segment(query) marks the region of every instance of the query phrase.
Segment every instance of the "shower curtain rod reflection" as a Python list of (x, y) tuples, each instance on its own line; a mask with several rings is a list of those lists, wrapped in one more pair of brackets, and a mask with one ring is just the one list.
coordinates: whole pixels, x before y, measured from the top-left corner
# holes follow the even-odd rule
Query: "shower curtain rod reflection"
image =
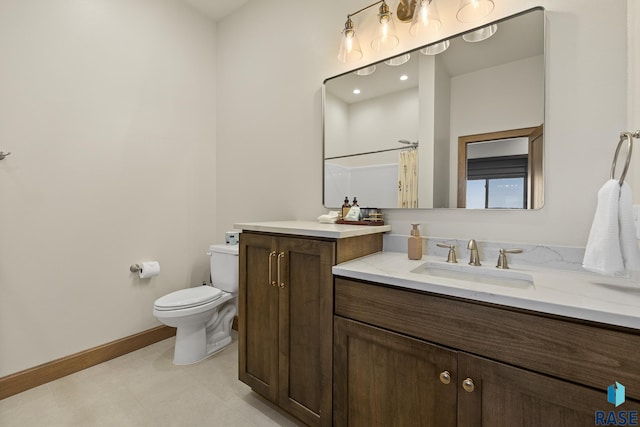
[(419, 141), (412, 142), (405, 140), (399, 140), (398, 142), (408, 145), (410, 147), (399, 147), (395, 148), (385, 149), (374, 151), (351, 154), (339, 156), (329, 157), (325, 158), (325, 160), (328, 160), (345, 158), (364, 155), (373, 154), (392, 151), (412, 149), (416, 149), (419, 145)]

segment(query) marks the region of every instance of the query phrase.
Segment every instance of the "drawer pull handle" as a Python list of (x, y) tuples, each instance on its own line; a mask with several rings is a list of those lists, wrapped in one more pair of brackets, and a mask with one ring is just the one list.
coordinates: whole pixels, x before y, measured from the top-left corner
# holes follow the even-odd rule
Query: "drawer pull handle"
[(273, 280), (272, 263), (272, 257), (276, 257), (276, 251), (273, 251), (269, 253), (268, 270), (268, 276), (269, 274), (268, 280), (270, 285), (272, 286), (276, 286), (277, 282)]
[(474, 391), (475, 390), (475, 386), (474, 382), (471, 378), (467, 378), (463, 381), (462, 385), (464, 390), (470, 393)]
[(285, 283), (281, 280), (281, 259), (285, 257), (285, 253), (284, 252), (280, 252), (277, 257), (277, 281), (279, 288), (283, 288), (285, 287)]
[(451, 381), (451, 377), (450, 372), (445, 370), (446, 371), (441, 372), (439, 376), (440, 380), (443, 384), (449, 384)]

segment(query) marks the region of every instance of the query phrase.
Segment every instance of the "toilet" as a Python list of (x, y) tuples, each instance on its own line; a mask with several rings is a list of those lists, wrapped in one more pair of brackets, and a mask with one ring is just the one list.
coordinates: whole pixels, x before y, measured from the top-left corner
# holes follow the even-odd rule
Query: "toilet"
[(238, 275), (238, 244), (233, 244), (210, 245), (209, 251), (212, 286), (204, 285), (175, 291), (157, 299), (154, 303), (153, 314), (162, 324), (177, 328), (173, 362), (177, 365), (189, 365), (200, 361), (221, 350), (231, 343), (231, 326), (237, 310)]

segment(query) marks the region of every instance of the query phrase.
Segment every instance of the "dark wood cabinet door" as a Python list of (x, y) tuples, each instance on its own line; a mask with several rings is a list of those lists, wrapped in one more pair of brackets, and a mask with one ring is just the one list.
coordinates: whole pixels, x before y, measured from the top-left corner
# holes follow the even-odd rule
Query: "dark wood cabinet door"
[(239, 379), (260, 394), (275, 402), (278, 395), (278, 309), (279, 288), (276, 283), (276, 249), (277, 239), (271, 236), (258, 234), (242, 233), (240, 239), (239, 270), (239, 297), (238, 302), (239, 318)]
[[(548, 426), (579, 427), (616, 424), (596, 424), (596, 417), (611, 417), (610, 410), (619, 416), (621, 411), (640, 411), (640, 403), (632, 400), (627, 401), (617, 408), (607, 401), (607, 390), (597, 390), (482, 358), (463, 353), (458, 353), (458, 426), (463, 427), (479, 426), (490, 427), (511, 427), (515, 426), (530, 427)], [(473, 391), (466, 391), (462, 384), (468, 377), (473, 383)], [(597, 415), (598, 411), (605, 413)], [(612, 377), (611, 382), (616, 382)]]
[[(413, 427), (426, 426), (441, 427), (456, 426), (457, 396), (457, 353), (442, 347), (361, 323), (334, 316), (334, 425), (351, 427), (402, 426)], [(447, 385), (439, 378), (446, 370), (451, 382)]]
[(332, 409), (332, 355), (333, 279), (331, 270), (335, 257), (335, 242), (328, 241), (282, 237), (278, 241), (278, 261), (280, 294), (279, 303), (279, 376), (280, 386), (279, 405), (309, 425), (331, 425)]

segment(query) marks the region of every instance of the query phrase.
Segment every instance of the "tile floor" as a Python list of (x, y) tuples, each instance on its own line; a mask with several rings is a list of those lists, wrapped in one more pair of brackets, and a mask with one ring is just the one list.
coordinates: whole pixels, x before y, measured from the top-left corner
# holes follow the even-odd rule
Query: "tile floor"
[(176, 366), (172, 364), (174, 337), (112, 360), (5, 399), (0, 401), (0, 427), (86, 427), (90, 426), (145, 427), (177, 426), (181, 427), (220, 426), (300, 426), (304, 425), (273, 406), (237, 379), (237, 339), (234, 335), (234, 341), (223, 351), (197, 364), (188, 366)]

